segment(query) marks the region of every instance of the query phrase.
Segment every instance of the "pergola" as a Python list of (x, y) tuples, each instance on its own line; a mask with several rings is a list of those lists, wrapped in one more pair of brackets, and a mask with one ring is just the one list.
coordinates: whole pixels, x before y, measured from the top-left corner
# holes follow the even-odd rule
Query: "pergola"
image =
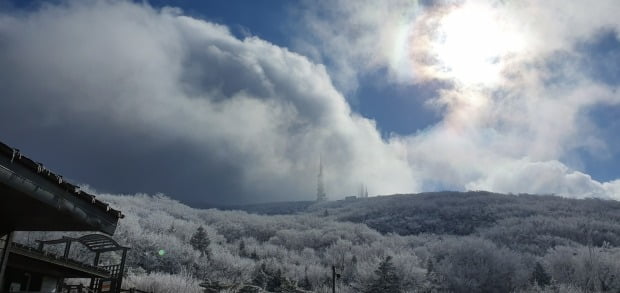
[[(39, 241), (39, 250), (44, 251), (45, 245), (64, 244), (64, 253), (63, 258), (68, 260), (70, 252), (73, 243), (79, 243), (95, 254), (92, 266), (98, 269), (102, 269), (109, 272), (109, 276), (91, 276), (90, 289), (103, 292), (102, 287), (106, 287), (107, 292), (120, 292), (122, 281), (122, 273), (124, 269), (127, 252), (130, 248), (122, 246), (108, 236), (101, 234), (90, 234), (78, 238), (66, 237), (62, 237), (61, 239), (51, 240)], [(120, 263), (111, 265), (100, 266), (99, 260), (102, 253), (111, 252), (117, 251), (121, 253), (121, 259)]]

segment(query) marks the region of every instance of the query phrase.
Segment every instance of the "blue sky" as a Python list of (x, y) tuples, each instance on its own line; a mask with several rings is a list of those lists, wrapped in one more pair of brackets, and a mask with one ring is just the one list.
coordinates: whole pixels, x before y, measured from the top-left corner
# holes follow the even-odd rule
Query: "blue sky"
[(182, 0), (180, 1), (149, 1), (150, 4), (156, 7), (164, 7), (168, 6), (181, 8), (186, 14), (199, 18), (218, 23), (224, 24), (230, 27), (232, 32), (239, 37), (243, 37), (248, 33), (282, 46), (289, 46), (291, 41), (286, 38), (291, 31), (288, 25), (282, 25), (291, 21), (291, 10), (295, 8), (290, 1), (277, 0), (269, 1), (262, 3), (254, 1), (235, 0), (231, 1), (196, 1)]
[(424, 1), (392, 0), (380, 5), (373, 1), (62, 1), (0, 1), (0, 78), (1, 106), (8, 110), (0, 129), (1, 139), (49, 165), (53, 170), (103, 193), (164, 193), (188, 202), (232, 203), (313, 199), (318, 158), (324, 157), (327, 191), (334, 200), (356, 192), (360, 184), (366, 184), (374, 195), (448, 189), (465, 190), (482, 189), (500, 192), (553, 193), (569, 197), (620, 198), (620, 96), (617, 90), (620, 80), (620, 23), (612, 12), (620, 8), (614, 1), (600, 1), (595, 4), (527, 1)]
[[(612, 180), (618, 178), (620, 170), (620, 141), (617, 136), (620, 132), (620, 106), (616, 105), (601, 105), (594, 106), (587, 110), (589, 116), (600, 132), (600, 137), (604, 138), (607, 145), (607, 151), (601, 154), (581, 152), (583, 166), (579, 167), (594, 178), (604, 181)], [(616, 88), (620, 83), (620, 43), (617, 32), (613, 30), (602, 30), (589, 40), (577, 45), (579, 51), (583, 56), (581, 62), (582, 67), (587, 74), (597, 81)]]

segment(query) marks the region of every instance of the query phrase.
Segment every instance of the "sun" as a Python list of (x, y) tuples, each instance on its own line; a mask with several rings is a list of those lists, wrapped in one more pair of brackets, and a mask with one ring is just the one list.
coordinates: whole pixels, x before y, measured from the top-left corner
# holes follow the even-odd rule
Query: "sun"
[(502, 72), (512, 57), (518, 54), (525, 47), (524, 40), (514, 25), (510, 21), (510, 17), (499, 13), (491, 7), (478, 4), (462, 4), (451, 9), (442, 16), (433, 32), (429, 50), (433, 60), (433, 71), (441, 77), (453, 80), (464, 85), (490, 86), (499, 83), (502, 78)]

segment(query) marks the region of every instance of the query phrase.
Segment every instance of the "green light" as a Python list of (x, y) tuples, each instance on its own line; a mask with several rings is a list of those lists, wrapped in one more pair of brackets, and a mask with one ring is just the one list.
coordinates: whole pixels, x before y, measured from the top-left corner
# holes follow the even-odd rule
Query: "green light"
[(161, 249), (158, 251), (158, 253), (161, 257), (162, 256), (166, 253), (165, 250)]

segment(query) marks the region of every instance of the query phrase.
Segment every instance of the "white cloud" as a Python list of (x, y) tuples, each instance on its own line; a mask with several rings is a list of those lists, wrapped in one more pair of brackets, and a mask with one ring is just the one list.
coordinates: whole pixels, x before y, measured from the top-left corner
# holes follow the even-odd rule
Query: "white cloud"
[[(308, 33), (320, 39), (315, 46), (323, 55), (344, 62), (329, 71), (337, 75), (347, 68), (343, 77), (353, 78), (383, 69), (391, 73), (390, 82), (423, 84), (430, 80), (442, 80), (447, 84), (440, 94), (426, 102), (441, 111), (443, 117), (441, 122), (419, 133), (399, 138), (406, 147), (410, 166), (416, 170), (422, 185), (467, 189), (485, 189), (502, 192), (554, 193), (572, 197), (620, 197), (615, 182), (601, 183), (561, 162), (578, 151), (599, 152), (606, 149), (605, 138), (597, 136), (598, 132), (587, 111), (595, 106), (619, 104), (620, 98), (616, 86), (598, 83), (581, 69), (579, 45), (593, 41), (604, 29), (620, 31), (620, 22), (613, 12), (617, 10), (617, 1), (582, 2), (550, 1), (438, 1), (426, 6), (411, 2), (392, 1), (385, 5), (374, 2), (325, 1), (306, 18)], [(321, 9), (338, 12), (325, 14)], [(413, 114), (420, 109), (410, 109)], [(357, 73), (351, 77), (347, 72)]]
[(603, 184), (594, 180), (588, 175), (577, 171), (571, 170), (561, 163), (557, 161), (531, 162), (526, 159), (505, 162), (506, 165), (495, 166), (496, 170), (489, 172), (489, 175), (476, 181), (468, 183), (466, 187), (470, 190), (491, 190), (506, 193), (555, 194), (578, 198), (598, 197), (609, 198), (611, 194), (604, 188)]
[[(13, 112), (2, 118), (3, 122), (48, 129), (62, 136), (63, 129), (71, 128), (92, 137), (114, 138), (117, 133), (125, 133), (129, 140), (117, 142), (118, 149), (100, 151), (101, 160), (123, 152), (127, 145), (138, 145), (146, 149), (162, 145), (179, 150), (178, 170), (168, 170), (169, 176), (181, 176), (187, 172), (203, 172), (211, 166), (202, 166), (200, 161), (184, 161), (182, 157), (210, 157), (233, 164), (240, 172), (234, 176), (243, 193), (256, 195), (255, 201), (291, 199), (310, 199), (314, 197), (319, 157), (323, 157), (328, 192), (337, 198), (355, 192), (363, 181), (374, 194), (419, 190), (400, 144), (382, 140), (373, 122), (352, 112), (342, 95), (334, 88), (324, 66), (310, 62), (307, 58), (257, 38), (237, 39), (223, 26), (181, 15), (179, 11), (168, 9), (159, 11), (147, 6), (118, 1), (74, 1), (56, 6), (47, 6), (35, 12), (0, 16), (0, 84), (3, 97), (0, 106)], [(196, 193), (204, 192), (210, 183), (196, 182)], [(143, 177), (148, 177), (151, 170), (145, 170)], [(156, 185), (168, 184), (164, 182), (152, 182)]]
[[(616, 15), (617, 1), (604, 0), (593, 3), (580, 1), (567, 2), (559, 0), (541, 2), (536, 0), (514, 1), (480, 0), (450, 0), (422, 1), (393, 0), (381, 2), (364, 0), (360, 1), (333, 0), (307, 2), (301, 18), (304, 31), (298, 35), (298, 49), (321, 61), (327, 60), (333, 63), (331, 70), (342, 89), (356, 88), (358, 76), (386, 68), (391, 82), (406, 83), (425, 81), (429, 76), (447, 78), (439, 73), (446, 68), (437, 68), (437, 42), (458, 45), (455, 50), (469, 55), (470, 59), (486, 57), (494, 59), (494, 63), (509, 71), (516, 65), (519, 71), (521, 62), (536, 62), (541, 57), (571, 48), (577, 43), (589, 39), (602, 29), (619, 29), (620, 23)], [(446, 30), (458, 30), (458, 34), (446, 36)], [(471, 62), (466, 58), (451, 58), (457, 62)]]
[(363, 73), (384, 68), (388, 68), (389, 79), (402, 80), (409, 79), (408, 60), (397, 56), (404, 52), (405, 47), (397, 45), (409, 37), (407, 29), (408, 21), (413, 19), (418, 13), (420, 6), (414, 2), (406, 0), (382, 1), (363, 0), (359, 1), (305, 1), (301, 16), (301, 23), (305, 30), (296, 41), (296, 49), (314, 58), (318, 62), (331, 64), (332, 76), (339, 88), (347, 92), (353, 91), (358, 87), (357, 78)]
[[(162, 164), (157, 156), (131, 161), (165, 171), (171, 177), (210, 175), (221, 170), (211, 162), (231, 166), (234, 172), (224, 174), (235, 184), (236, 192), (255, 195), (254, 201), (313, 198), (319, 156), (323, 158), (328, 192), (338, 197), (355, 193), (362, 182), (375, 194), (414, 192), (432, 188), (481, 189), (503, 192), (555, 193), (563, 196), (620, 198), (618, 181), (599, 182), (561, 162), (576, 150), (596, 152), (605, 149), (605, 139), (598, 135), (586, 112), (593, 106), (620, 103), (617, 88), (591, 80), (580, 68), (575, 44), (589, 40), (604, 27), (618, 28), (611, 1), (581, 4), (552, 1), (539, 2), (449, 1), (426, 7), (407, 1), (376, 2), (372, 1), (325, 1), (302, 12), (307, 34), (297, 49), (312, 56), (314, 60), (254, 37), (237, 39), (223, 26), (189, 17), (174, 9), (157, 10), (148, 6), (119, 1), (74, 1), (16, 14), (0, 13), (0, 107), (7, 110), (1, 118), (4, 132), (13, 127), (24, 130), (45, 129), (48, 136), (67, 141), (94, 140), (105, 145), (91, 152), (95, 162), (135, 155), (126, 149), (165, 149), (175, 164)], [(421, 83), (439, 79), (449, 85), (427, 103), (442, 112), (442, 121), (419, 133), (382, 139), (374, 123), (353, 112), (338, 88), (346, 92), (355, 90), (358, 76), (386, 69), (391, 83)], [(481, 43), (488, 42), (493, 49), (480, 56), (473, 45), (467, 54), (479, 63), (493, 59), (485, 72), (499, 72), (496, 79), (467, 78), (471, 64), (460, 66), (440, 63), (458, 59), (436, 56), (436, 29), (444, 16), (469, 6), (484, 7), (490, 19), (502, 19), (501, 28), (516, 34), (528, 46), (504, 48), (474, 31), (465, 31)], [(209, 193), (210, 185), (218, 185), (212, 178), (204, 178), (204, 182), (191, 181), (193, 193)], [(226, 200), (244, 196), (219, 188), (213, 198)], [(174, 185), (182, 190), (185, 183), (153, 181), (154, 186)], [(154, 176), (155, 170), (145, 169), (142, 177)], [(125, 165), (114, 178), (123, 180)], [(188, 200), (194, 194), (182, 194)], [(448, 30), (461, 29), (457, 24)]]

